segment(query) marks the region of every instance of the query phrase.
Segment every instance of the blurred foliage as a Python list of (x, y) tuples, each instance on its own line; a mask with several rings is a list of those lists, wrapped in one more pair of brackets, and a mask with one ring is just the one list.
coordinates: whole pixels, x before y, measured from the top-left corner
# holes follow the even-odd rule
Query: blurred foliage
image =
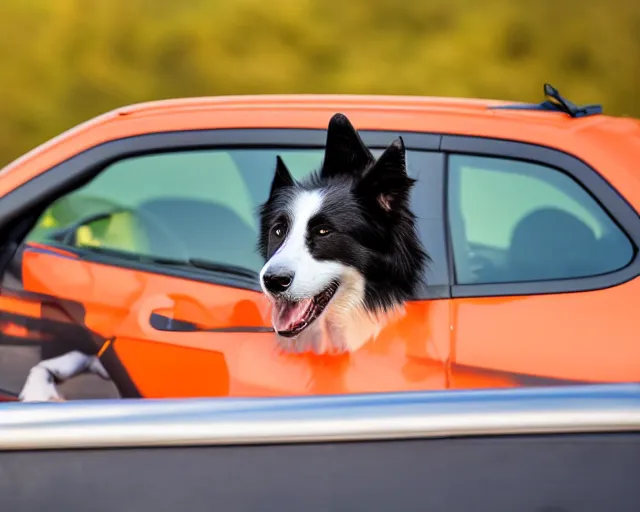
[(640, 117), (640, 0), (433, 0), (429, 1), (365, 0), (74, 0), (1, 0), (0, 77), (0, 166), (69, 127), (108, 110), (130, 103), (172, 97), (257, 93), (376, 93), (461, 96), (540, 101), (543, 81), (551, 82), (575, 102), (603, 102), (607, 113)]

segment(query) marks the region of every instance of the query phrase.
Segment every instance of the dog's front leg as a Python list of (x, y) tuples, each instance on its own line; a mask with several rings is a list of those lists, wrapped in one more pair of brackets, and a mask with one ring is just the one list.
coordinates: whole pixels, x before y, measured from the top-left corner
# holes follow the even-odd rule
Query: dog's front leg
[(25, 402), (58, 401), (63, 400), (57, 390), (56, 383), (65, 381), (85, 372), (96, 374), (108, 381), (109, 376), (102, 364), (96, 356), (90, 356), (78, 351), (72, 351), (60, 356), (42, 361), (31, 368), (25, 383), (19, 395), (19, 400)]

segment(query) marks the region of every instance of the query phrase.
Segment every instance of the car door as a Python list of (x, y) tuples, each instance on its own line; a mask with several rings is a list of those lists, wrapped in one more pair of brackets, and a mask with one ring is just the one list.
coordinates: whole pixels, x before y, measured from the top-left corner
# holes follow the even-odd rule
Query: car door
[(635, 211), (598, 173), (576, 157), (547, 148), (525, 144), (487, 139), (448, 136), (443, 138), (443, 149), (448, 153), (447, 190), (449, 248), (456, 281), (452, 287), (453, 374), (452, 381), (456, 387), (474, 387), (474, 375), (503, 375), (519, 385), (566, 383), (637, 381), (640, 377), (640, 357), (637, 338), (636, 305), (640, 287), (637, 252), (640, 232), (640, 222)]
[[(262, 264), (257, 252), (257, 206), (267, 198), (277, 155), (281, 155), (297, 178), (319, 167), (323, 156), (324, 130), (218, 130), (209, 132), (158, 134), (125, 141), (115, 141), (83, 154), (84, 162), (70, 161), (47, 172), (49, 185), (58, 178), (57, 189), (67, 191), (52, 200), (43, 192), (38, 220), (13, 260), (11, 276), (7, 270), (2, 294), (16, 302), (2, 334), (24, 330), (20, 343), (42, 347), (39, 357), (50, 357), (75, 348), (98, 354), (109, 372), (121, 397), (265, 396), (287, 394), (315, 394), (414, 389), (441, 389), (446, 387), (445, 366), (449, 349), (448, 307), (445, 301), (425, 299), (447, 299), (449, 288), (443, 225), (443, 156), (435, 151), (439, 137), (409, 133), (406, 139), (410, 174), (418, 179), (412, 202), (420, 221), (420, 234), (433, 259), (426, 276), (429, 284), (408, 307), (409, 315), (383, 332), (378, 344), (351, 357), (289, 356), (280, 352), (270, 326), (270, 307), (261, 292), (257, 277)], [(362, 136), (375, 152), (382, 150), (397, 134), (370, 131)], [(87, 377), (80, 383), (67, 382), (67, 396), (87, 396), (88, 388), (99, 383)], [(15, 365), (10, 356), (13, 389), (36, 360), (32, 350), (27, 364)], [(80, 187), (71, 188), (65, 180), (92, 173)], [(17, 311), (28, 302), (34, 310), (29, 313)]]

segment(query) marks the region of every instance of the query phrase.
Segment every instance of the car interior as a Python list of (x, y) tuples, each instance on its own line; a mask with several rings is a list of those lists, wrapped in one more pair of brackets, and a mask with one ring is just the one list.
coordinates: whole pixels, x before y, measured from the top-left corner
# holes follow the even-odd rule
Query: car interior
[(456, 282), (462, 284), (520, 282), (575, 278), (606, 273), (626, 266), (633, 258), (635, 247), (595, 200), (577, 183), (561, 172), (532, 164), (491, 158), (450, 156), (448, 203), (449, 207), (449, 221), (454, 252)]

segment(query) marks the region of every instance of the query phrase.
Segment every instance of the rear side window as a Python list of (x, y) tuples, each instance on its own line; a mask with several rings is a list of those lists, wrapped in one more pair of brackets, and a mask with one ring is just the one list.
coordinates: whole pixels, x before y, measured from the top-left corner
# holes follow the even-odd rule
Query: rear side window
[(630, 263), (634, 255), (634, 246), (618, 226), (588, 192), (569, 176), (555, 169), (532, 163), (500, 158), (459, 155), (451, 155), (449, 159), (448, 180), (448, 213), (457, 284), (480, 284), (539, 281), (576, 278), (599, 275), (618, 270)]

